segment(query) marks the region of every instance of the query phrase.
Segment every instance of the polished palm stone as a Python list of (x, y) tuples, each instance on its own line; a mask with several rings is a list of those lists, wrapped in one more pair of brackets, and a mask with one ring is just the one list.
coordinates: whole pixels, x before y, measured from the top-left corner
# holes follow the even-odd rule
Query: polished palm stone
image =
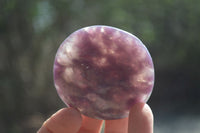
[(83, 28), (73, 33), (68, 37), (64, 41), (60, 46), (55, 57), (54, 70), (54, 78), (55, 86), (59, 95), (66, 105), (76, 108), (83, 114), (90, 117), (98, 119), (117, 119), (127, 117), (130, 109), (137, 102), (145, 102), (149, 99), (154, 83), (154, 71), (152, 59), (147, 49), (137, 37), (127, 32), (114, 27), (97, 25)]

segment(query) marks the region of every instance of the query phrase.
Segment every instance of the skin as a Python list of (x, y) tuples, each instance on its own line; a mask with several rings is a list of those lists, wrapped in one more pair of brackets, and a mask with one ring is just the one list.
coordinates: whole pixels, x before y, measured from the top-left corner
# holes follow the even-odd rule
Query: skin
[[(42, 126), (37, 133), (100, 133), (103, 120), (99, 120), (91, 118), (81, 115), (79, 111), (73, 108), (63, 108), (54, 114), (48, 119), (44, 122)], [(153, 116), (152, 112), (150, 108), (147, 104), (141, 103), (136, 103), (130, 110), (129, 116), (128, 118), (113, 120), (105, 120), (105, 133), (153, 133)]]

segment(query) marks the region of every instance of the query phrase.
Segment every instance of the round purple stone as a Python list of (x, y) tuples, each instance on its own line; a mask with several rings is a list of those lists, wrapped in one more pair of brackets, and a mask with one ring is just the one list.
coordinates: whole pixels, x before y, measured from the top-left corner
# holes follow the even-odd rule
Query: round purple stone
[(137, 37), (125, 31), (109, 26), (89, 26), (81, 29), (71, 34), (60, 46), (55, 57), (54, 70), (54, 78), (55, 86), (61, 99), (69, 106), (77, 108), (81, 113), (92, 118), (103, 119), (117, 119), (127, 117), (130, 109), (136, 102), (146, 102), (151, 94), (154, 82), (154, 71), (152, 59), (147, 49)]

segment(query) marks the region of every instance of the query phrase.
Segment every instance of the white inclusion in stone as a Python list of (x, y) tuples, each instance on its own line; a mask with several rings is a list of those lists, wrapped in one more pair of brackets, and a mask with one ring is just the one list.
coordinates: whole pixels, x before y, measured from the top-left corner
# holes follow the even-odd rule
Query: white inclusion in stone
[(147, 54), (145, 49), (144, 48), (140, 48), (139, 51), (139, 53), (138, 58), (141, 59), (141, 60), (146, 58)]
[(149, 67), (146, 67), (146, 71), (145, 71), (147, 76), (149, 77), (153, 75), (154, 75), (154, 69)]
[[(154, 77), (154, 69), (152, 68), (147, 68), (149, 69), (146, 75), (148, 76), (146, 77)], [(153, 79), (149, 81), (148, 80), (148, 85), (153, 85), (154, 83), (154, 79)]]
[(66, 53), (69, 58), (69, 59), (73, 60), (71, 59), (76, 59), (78, 56), (78, 52), (76, 47), (75, 46), (78, 42), (77, 37), (73, 37), (68, 40), (71, 40), (67, 42), (63, 45), (65, 45), (65, 49)]
[(65, 66), (71, 63), (71, 62), (66, 54), (67, 53), (61, 52), (59, 52), (56, 58), (57, 58), (57, 62), (61, 65), (65, 65)]
[(107, 61), (105, 57), (103, 58), (102, 58), (99, 60), (100, 64), (104, 66), (105, 64), (106, 66)]
[(142, 101), (147, 101), (147, 99), (149, 95), (140, 95), (139, 100)]
[(107, 44), (105, 44), (101, 42), (99, 43), (100, 45), (99, 44), (100, 48), (100, 49), (102, 53), (102, 54), (106, 55), (109, 54), (110, 55), (115, 54), (115, 51), (117, 48), (116, 44), (112, 42), (113, 43), (109, 44), (110, 46), (109, 47), (111, 48), (108, 48)]
[(89, 27), (86, 27), (82, 30), (85, 30), (87, 33), (89, 31)]
[(108, 63), (106, 58), (104, 57), (96, 58), (95, 56), (93, 59), (94, 64), (98, 65), (96, 66), (104, 67), (109, 65), (109, 63)]
[(100, 40), (98, 43), (101, 51), (103, 55), (104, 54), (107, 54), (107, 48), (105, 44), (103, 43), (102, 38), (98, 39)]
[(94, 102), (98, 101), (97, 100), (98, 95), (97, 97), (97, 95), (93, 93), (90, 93), (85, 96), (91, 101)]
[(55, 88), (58, 90), (60, 90), (60, 88), (55, 82)]
[(135, 87), (140, 87), (142, 85), (149, 84), (147, 85), (152, 85), (153, 83), (153, 81), (149, 81), (148, 78), (153, 76), (154, 74), (154, 70), (152, 68), (146, 67), (140, 72), (140, 74), (134, 76), (132, 82)]
[(72, 76), (73, 78), (73, 69), (71, 67), (67, 67), (64, 72), (63, 76), (66, 81), (68, 82), (72, 82), (73, 80)]
[(101, 29), (102, 34), (103, 32), (104, 34), (104, 30), (105, 31), (103, 27)]
[(93, 93), (90, 93), (85, 96), (89, 99), (87, 100), (90, 100), (92, 102), (94, 102), (96, 106), (100, 109), (104, 109), (103, 110), (110, 108), (109, 103), (108, 103), (97, 95)]
[[(143, 79), (145, 79), (154, 75), (154, 70), (152, 68), (146, 67), (143, 70), (140, 76), (139, 77)], [(140, 77), (141, 76), (141, 77)]]
[(111, 55), (115, 53), (116, 52), (112, 49), (109, 49), (108, 52), (108, 54), (112, 54)]
[(96, 32), (96, 27), (95, 26), (91, 27), (87, 27), (83, 29), (90, 34), (94, 34), (95, 30)]
[(114, 40), (120, 37), (120, 32), (119, 31), (115, 31), (112, 37), (113, 39)]
[(134, 40), (133, 37), (129, 37), (131, 36), (127, 37), (126, 36), (126, 41), (128, 44), (129, 45), (133, 44)]
[(69, 43), (67, 43), (65, 48), (66, 48), (67, 55), (69, 53), (71, 53), (73, 52), (72, 45)]
[(91, 93), (86, 96), (90, 101), (95, 102), (95, 103), (97, 107), (98, 108), (102, 110), (111, 109), (116, 109), (117, 110), (121, 108), (117, 103), (113, 103), (112, 101), (107, 101), (103, 99), (97, 95), (93, 93)]

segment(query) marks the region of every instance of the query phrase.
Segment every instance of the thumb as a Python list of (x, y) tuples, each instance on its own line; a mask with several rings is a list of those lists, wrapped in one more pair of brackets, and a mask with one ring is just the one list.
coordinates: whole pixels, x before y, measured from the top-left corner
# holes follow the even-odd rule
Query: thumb
[(73, 108), (63, 108), (54, 114), (47, 120), (44, 123), (37, 133), (69, 133), (74, 133), (78, 131), (81, 126), (82, 119), (81, 116), (80, 112)]

